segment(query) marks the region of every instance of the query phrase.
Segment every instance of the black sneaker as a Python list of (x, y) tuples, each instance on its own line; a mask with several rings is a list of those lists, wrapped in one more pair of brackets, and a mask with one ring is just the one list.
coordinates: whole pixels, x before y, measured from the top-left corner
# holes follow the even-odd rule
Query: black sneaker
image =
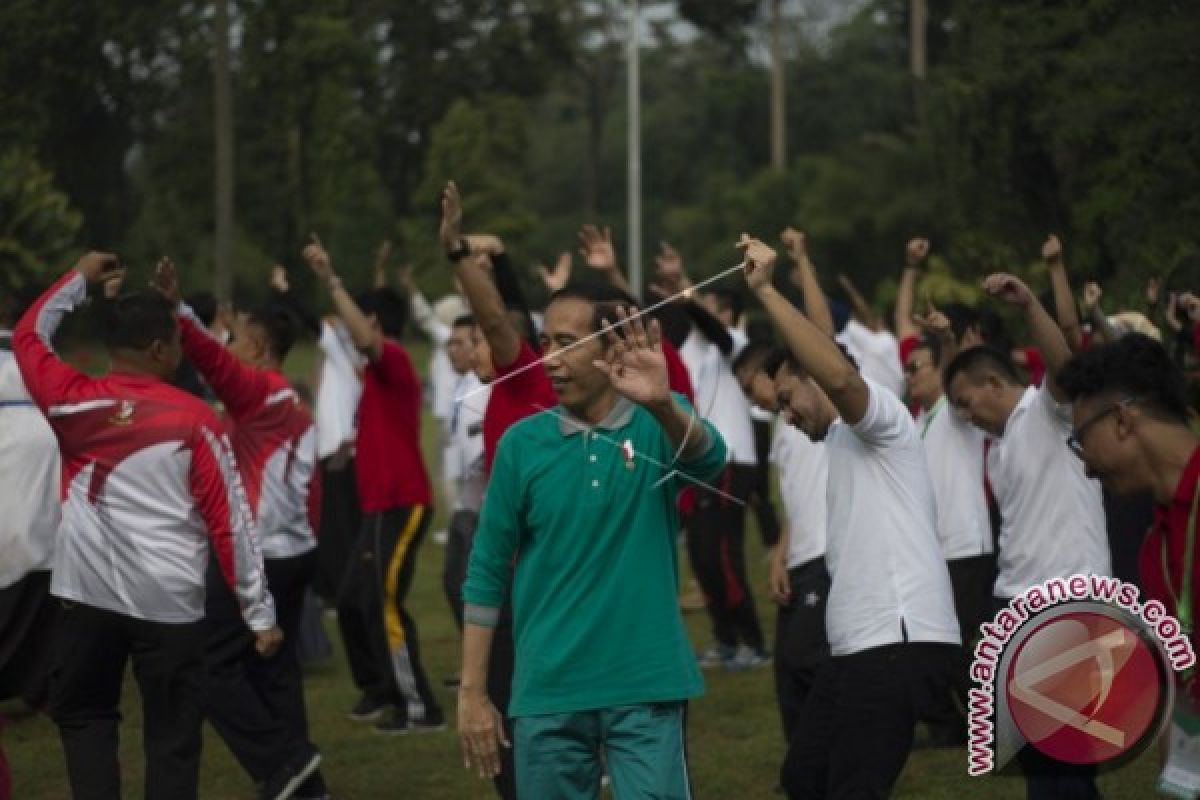
[(297, 790), (319, 766), (321, 758), (320, 753), (312, 745), (308, 745), (287, 760), (262, 786), (260, 792), (260, 800), (289, 800)]
[(375, 721), (381, 719), (388, 707), (387, 703), (374, 699), (368, 695), (364, 694), (348, 714), (348, 718), (355, 721), (364, 722)]
[(292, 796), (292, 800), (331, 800), (331, 796), (319, 767), (302, 783)]
[(445, 716), (439, 711), (416, 720), (408, 718), (397, 712), (382, 720), (374, 725), (374, 731), (379, 734), (386, 735), (406, 735), (410, 733), (436, 732), (446, 730)]

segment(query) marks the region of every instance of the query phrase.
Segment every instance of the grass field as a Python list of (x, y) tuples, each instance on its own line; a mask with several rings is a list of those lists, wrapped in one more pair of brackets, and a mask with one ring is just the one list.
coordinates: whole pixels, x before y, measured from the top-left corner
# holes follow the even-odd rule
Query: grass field
[[(414, 800), (452, 800), (493, 797), (490, 786), (464, 770), (453, 725), (445, 732), (402, 737), (383, 737), (344, 716), (356, 698), (336, 637), (336, 626), (326, 618), (326, 628), (335, 644), (335, 659), (308, 674), (307, 694), (312, 736), (324, 755), (323, 770), (337, 800), (370, 800), (374, 798), (410, 798)], [(779, 797), (772, 793), (783, 751), (769, 668), (750, 673), (707, 672), (708, 692), (691, 706), (689, 747), (696, 797), (706, 800)], [(436, 684), (449, 719), (454, 720), (454, 694), (440, 687), (442, 677), (456, 672), (459, 654), (457, 634), (439, 583), (444, 550), (428, 538), (423, 546), (409, 606), (418, 622), (425, 665)], [(18, 800), (65, 800), (69, 795), (60, 746), (54, 726), (42, 716), (13, 719), (3, 735), (14, 774), (14, 797)], [(1021, 778), (967, 778), (965, 750), (917, 751), (910, 758), (896, 791), (896, 797), (938, 800), (1020, 798), (1025, 794)], [(255, 796), (252, 786), (213, 731), (206, 727), (200, 793), (205, 800), (249, 800)], [(124, 689), (121, 758), (126, 798), (141, 797), (141, 720), (136, 690), (130, 675)], [(1152, 751), (1129, 765), (1101, 777), (1101, 787), (1107, 800), (1152, 798), (1158, 758)], [(752, 523), (747, 538), (747, 554), (764, 628), (772, 629), (775, 615), (765, 595), (765, 565), (761, 543)], [(689, 614), (686, 620), (697, 647), (710, 643), (704, 614)], [(291, 375), (310, 375), (311, 353), (300, 352), (288, 364)], [(431, 445), (433, 431), (426, 420), (425, 435), (432, 473), (437, 454)], [(423, 347), (413, 347), (416, 362), (424, 364)], [(431, 530), (439, 530), (445, 518), (439, 513)]]

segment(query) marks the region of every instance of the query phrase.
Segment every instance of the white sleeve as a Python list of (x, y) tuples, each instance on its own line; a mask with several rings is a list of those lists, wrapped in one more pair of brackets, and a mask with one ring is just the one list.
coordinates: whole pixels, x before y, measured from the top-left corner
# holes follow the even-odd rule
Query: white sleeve
[(411, 296), (411, 308), (414, 321), (428, 335), (435, 345), (439, 347), (444, 346), (450, 337), (451, 328), (440, 321), (424, 296), (420, 291), (414, 291)]
[(1058, 402), (1048, 387), (1049, 381), (1043, 380), (1041, 385), (1036, 388), (1037, 395), (1035, 404), (1041, 414), (1055, 427), (1059, 429), (1065, 434), (1071, 434), (1073, 422), (1070, 404)]
[(864, 376), (864, 381), (868, 389), (868, 405), (863, 418), (856, 424), (848, 426), (860, 439), (869, 444), (878, 446), (891, 444), (915, 433), (915, 427), (910, 413), (894, 393)]

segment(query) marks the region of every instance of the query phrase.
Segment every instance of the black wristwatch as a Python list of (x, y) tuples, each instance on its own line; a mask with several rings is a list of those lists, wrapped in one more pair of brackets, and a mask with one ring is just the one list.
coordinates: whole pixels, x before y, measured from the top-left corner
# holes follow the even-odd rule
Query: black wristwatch
[(447, 252), (447, 259), (454, 263), (457, 263), (470, 254), (470, 247), (466, 238), (460, 237), (457, 244), (454, 249)]

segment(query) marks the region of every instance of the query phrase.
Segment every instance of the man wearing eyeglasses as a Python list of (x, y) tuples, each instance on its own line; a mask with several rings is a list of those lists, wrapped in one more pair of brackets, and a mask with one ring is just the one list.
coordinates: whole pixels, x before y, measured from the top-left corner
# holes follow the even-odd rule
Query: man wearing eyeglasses
[(1155, 501), (1154, 522), (1141, 546), (1139, 565), (1141, 584), (1147, 596), (1163, 603), (1182, 622), (1193, 617), (1199, 595), (1196, 577), (1195, 533), (1197, 509), (1200, 504), (1200, 440), (1189, 425), (1189, 409), (1184, 376), (1158, 341), (1133, 333), (1075, 356), (1065, 367), (1058, 381), (1072, 402), (1075, 426), (1069, 442), (1089, 474), (1099, 479), (1111, 493), (1124, 496), (1150, 491)]
[[(1042, 352), (1048, 370), (1041, 386), (1023, 387), (1008, 354), (985, 347), (970, 348), (957, 355), (945, 369), (944, 380), (951, 405), (994, 439), (987, 458), (988, 472), (1001, 516), (999, 572), (993, 591), (998, 605), (1003, 605), (1029, 587), (1051, 578), (1082, 574), (1110, 575), (1111, 566), (1100, 485), (1086, 474), (1082, 464), (1064, 443), (1071, 431), (1071, 413), (1057, 376), (1072, 355), (1060, 329), (1024, 283), (1012, 275), (997, 273), (984, 280), (984, 289), (992, 296), (1023, 310), (1035, 346)], [(1029, 800), (1097, 798), (1093, 767), (1062, 764), (1047, 759), (1032, 747), (1026, 747), (1018, 757), (1026, 775)]]

